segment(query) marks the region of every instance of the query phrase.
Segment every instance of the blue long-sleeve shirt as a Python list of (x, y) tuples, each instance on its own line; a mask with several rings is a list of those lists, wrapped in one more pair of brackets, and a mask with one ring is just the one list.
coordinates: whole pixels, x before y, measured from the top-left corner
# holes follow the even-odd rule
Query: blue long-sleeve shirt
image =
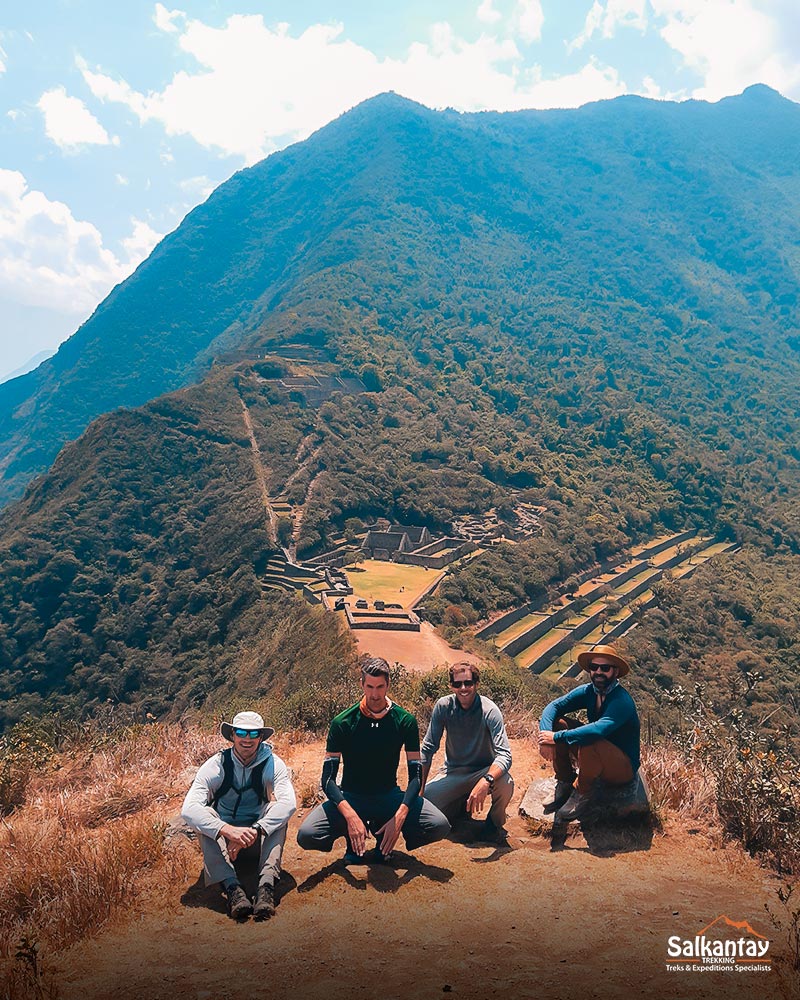
[[(621, 749), (630, 759), (635, 774), (640, 764), (640, 723), (634, 701), (628, 691), (618, 684), (606, 694), (599, 712), (596, 705), (597, 693), (593, 685), (589, 683), (574, 689), (565, 695), (549, 703), (544, 710), (540, 722), (540, 731), (553, 731), (555, 741), (580, 746), (587, 745), (600, 739), (605, 739)], [(555, 721), (566, 714), (585, 708), (589, 722), (576, 728), (554, 731)]]

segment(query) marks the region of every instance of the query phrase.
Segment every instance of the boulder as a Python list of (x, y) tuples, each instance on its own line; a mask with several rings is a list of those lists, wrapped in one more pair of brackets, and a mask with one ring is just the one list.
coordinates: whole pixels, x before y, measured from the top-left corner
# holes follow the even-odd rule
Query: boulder
[[(614, 820), (635, 816), (647, 816), (650, 811), (649, 796), (645, 778), (640, 772), (634, 781), (622, 786), (607, 784), (601, 781), (597, 782), (591, 806), (583, 818), (595, 821)], [(553, 778), (534, 780), (527, 789), (519, 808), (520, 815), (529, 820), (533, 828), (540, 827), (543, 833), (553, 827), (556, 812), (552, 809), (555, 782)]]

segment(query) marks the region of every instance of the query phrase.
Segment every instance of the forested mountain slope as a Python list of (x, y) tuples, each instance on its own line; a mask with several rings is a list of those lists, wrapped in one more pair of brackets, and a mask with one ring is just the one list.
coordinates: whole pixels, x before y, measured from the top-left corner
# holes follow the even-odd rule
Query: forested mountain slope
[[(247, 406), (269, 492), (303, 509), (299, 554), (318, 552), (349, 518), (384, 516), (447, 530), (459, 514), (511, 511), (520, 498), (543, 508), (541, 536), (491, 552), (448, 581), (447, 596), (469, 619), (544, 594), (548, 585), (661, 530), (700, 526), (757, 544), (764, 556), (800, 551), (799, 307), (800, 107), (758, 86), (716, 105), (655, 103), (629, 97), (572, 111), (463, 115), (433, 112), (390, 94), (368, 101), (304, 142), (232, 177), (182, 224), (47, 365), (0, 388), (4, 498), (26, 494), (0, 516), (0, 699), (4, 720), (51, 707), (71, 708), (105, 699), (137, 700), (154, 711), (179, 710), (241, 680), (291, 696), (303, 674), (346, 663), (354, 654), (330, 620), (287, 598), (263, 596), (258, 579), (273, 549), (243, 413)], [(280, 386), (281, 375), (358, 376), (364, 385), (316, 401)], [(31, 483), (71, 437), (48, 473)]]
[[(628, 97), (571, 111), (462, 114), (433, 112), (391, 94), (368, 101), (310, 138), (234, 176), (191, 214), (43, 367), (0, 387), (0, 462), (5, 500), (18, 496), (32, 476), (48, 467), (62, 443), (77, 436), (95, 416), (121, 405), (134, 406), (202, 376), (212, 358), (233, 350), (300, 338), (326, 344), (344, 365), (376, 365), (384, 379), (404, 384), (408, 370), (478, 363), (468, 377), (491, 385), (501, 406), (513, 408), (525, 392), (552, 397), (551, 419), (587, 421), (569, 378), (599, 364), (595, 382), (618, 381), (654, 409), (668, 398), (667, 423), (689, 424), (693, 436), (718, 448), (719, 424), (744, 436), (744, 462), (766, 426), (785, 438), (786, 364), (797, 373), (798, 257), (796, 221), (800, 207), (800, 108), (762, 86), (715, 105), (658, 103)], [(532, 351), (535, 366), (567, 366), (563, 379), (546, 372), (532, 384), (519, 353)]]

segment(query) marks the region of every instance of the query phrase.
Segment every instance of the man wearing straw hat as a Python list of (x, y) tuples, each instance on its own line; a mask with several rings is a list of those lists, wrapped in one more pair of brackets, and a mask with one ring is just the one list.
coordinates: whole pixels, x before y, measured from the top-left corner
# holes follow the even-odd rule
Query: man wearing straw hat
[[(275, 913), (274, 886), (280, 875), (282, 851), (288, 822), (296, 809), (296, 798), (287, 767), (266, 741), (274, 732), (257, 712), (245, 711), (237, 714), (230, 723), (222, 722), (221, 735), (233, 745), (214, 755), (201, 766), (185, 799), (182, 810), (182, 819), (198, 833), (204, 860), (206, 885), (221, 883), (227, 897), (228, 913), (233, 919), (242, 920), (253, 914), (256, 920), (268, 919)], [(240, 883), (234, 864), (241, 852), (258, 849), (259, 882), (256, 897), (251, 902)]]
[[(566, 822), (580, 818), (587, 811), (598, 778), (611, 785), (624, 785), (633, 781), (640, 764), (640, 724), (633, 698), (618, 682), (630, 672), (630, 664), (610, 645), (598, 645), (578, 655), (578, 664), (590, 676), (590, 682), (549, 703), (543, 711), (538, 738), (539, 751), (542, 757), (553, 764), (556, 781), (555, 799), (549, 808), (556, 811), (555, 820)], [(588, 722), (584, 724), (566, 714), (582, 709), (586, 711)]]

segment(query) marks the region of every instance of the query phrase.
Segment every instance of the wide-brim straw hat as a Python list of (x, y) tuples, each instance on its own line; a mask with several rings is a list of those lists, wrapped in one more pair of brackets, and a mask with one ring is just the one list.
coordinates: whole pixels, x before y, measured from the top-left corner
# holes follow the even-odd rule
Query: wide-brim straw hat
[(596, 645), (592, 649), (584, 651), (578, 654), (577, 659), (579, 665), (583, 670), (588, 671), (591, 663), (598, 657), (601, 656), (613, 662), (618, 669), (618, 677), (623, 677), (630, 672), (630, 665), (626, 659), (619, 655), (613, 646), (609, 645)]
[(233, 730), (239, 728), (249, 730), (259, 729), (261, 740), (267, 739), (274, 734), (275, 730), (273, 728), (265, 726), (264, 721), (261, 715), (255, 712), (249, 711), (237, 713), (231, 723), (225, 722), (221, 724), (220, 730), (223, 737), (230, 742), (233, 742)]

